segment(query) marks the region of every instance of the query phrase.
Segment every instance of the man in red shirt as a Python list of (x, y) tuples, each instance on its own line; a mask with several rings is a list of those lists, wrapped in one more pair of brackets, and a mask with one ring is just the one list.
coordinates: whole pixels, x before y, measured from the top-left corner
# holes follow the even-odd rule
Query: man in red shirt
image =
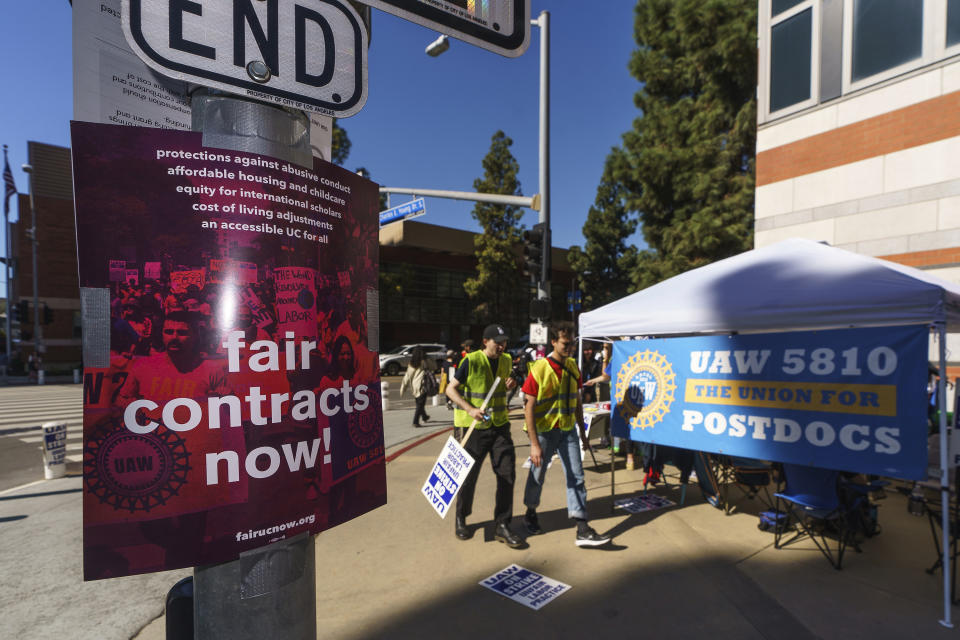
[(585, 486), (580, 448), (588, 445), (580, 395), (582, 381), (575, 360), (571, 357), (576, 343), (575, 332), (572, 323), (565, 322), (552, 325), (549, 332), (552, 349), (551, 353), (533, 364), (522, 388), (525, 395), (525, 427), (531, 442), (531, 464), (523, 499), (527, 509), (524, 519), (528, 532), (532, 535), (542, 533), (536, 513), (549, 461), (556, 451), (559, 455), (566, 477), (568, 515), (577, 522), (576, 545), (582, 547), (600, 546), (609, 542), (610, 538), (599, 534), (590, 527), (587, 521)]

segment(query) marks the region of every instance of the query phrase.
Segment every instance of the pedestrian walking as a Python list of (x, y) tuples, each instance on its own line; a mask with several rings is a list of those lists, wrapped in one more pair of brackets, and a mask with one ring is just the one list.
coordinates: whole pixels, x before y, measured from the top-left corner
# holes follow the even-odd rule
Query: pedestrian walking
[(559, 455), (566, 477), (568, 516), (577, 522), (576, 545), (582, 547), (596, 547), (607, 543), (611, 538), (599, 534), (589, 526), (586, 504), (586, 491), (580, 450), (588, 447), (580, 393), (581, 377), (575, 359), (571, 357), (576, 343), (573, 325), (568, 322), (553, 324), (549, 330), (549, 337), (553, 350), (545, 358), (535, 361), (523, 386), (526, 401), (524, 406), (525, 426), (531, 445), (531, 463), (524, 494), (524, 502), (527, 508), (524, 520), (528, 532), (532, 535), (542, 533), (536, 510), (539, 505), (548, 462), (556, 451)]
[(410, 362), (401, 383), (400, 393), (401, 397), (408, 386), (415, 399), (415, 411), (412, 426), (417, 427), (425, 426), (419, 421), (428, 422), (430, 418), (425, 410), (426, 397), (437, 394), (437, 384), (434, 374), (436, 363), (430, 358), (426, 356), (423, 348), (418, 346), (413, 349)]
[[(494, 517), (495, 525), (495, 539), (517, 549), (523, 545), (522, 539), (509, 528), (512, 518), (516, 458), (510, 428), (506, 399), (507, 391), (517, 384), (510, 377), (512, 362), (510, 355), (504, 352), (508, 337), (503, 327), (495, 324), (486, 327), (483, 334), (483, 350), (470, 352), (460, 363), (446, 391), (447, 395), (455, 405), (454, 422), (457, 440), (461, 440), (466, 429), (476, 420), (478, 424), (463, 447), (476, 460), (459, 492), (456, 505), (455, 534), (458, 539), (467, 540), (473, 535), (466, 523), (466, 518), (471, 515), (476, 483), (484, 459), (488, 453), (496, 480)], [(481, 407), (496, 378), (501, 379), (491, 398), (485, 415)]]

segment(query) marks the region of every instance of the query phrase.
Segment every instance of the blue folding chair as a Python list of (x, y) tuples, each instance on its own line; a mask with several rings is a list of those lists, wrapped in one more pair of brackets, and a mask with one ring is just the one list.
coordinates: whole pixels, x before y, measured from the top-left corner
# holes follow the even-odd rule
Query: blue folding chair
[[(788, 526), (775, 532), (775, 548), (780, 549), (802, 538), (810, 538), (835, 569), (841, 570), (844, 552), (849, 544), (857, 551), (861, 551), (856, 541), (852, 517), (861, 506), (863, 496), (857, 496), (845, 503), (840, 496), (839, 490), (840, 474), (836, 471), (799, 465), (783, 464), (783, 471), (786, 487), (784, 491), (776, 493), (778, 511), (785, 511), (788, 515)], [(787, 541), (782, 540), (791, 526), (795, 529), (795, 534)], [(831, 541), (829, 533), (836, 537), (835, 541)]]

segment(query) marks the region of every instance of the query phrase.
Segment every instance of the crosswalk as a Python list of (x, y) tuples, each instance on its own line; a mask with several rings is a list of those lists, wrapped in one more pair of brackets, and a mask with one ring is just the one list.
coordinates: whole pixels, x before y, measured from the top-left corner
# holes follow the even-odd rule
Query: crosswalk
[(18, 386), (0, 388), (0, 438), (14, 438), (25, 443), (39, 445), (42, 441), (41, 425), (47, 422), (65, 422), (67, 426), (66, 459), (71, 462), (82, 462), (82, 385), (70, 385)]

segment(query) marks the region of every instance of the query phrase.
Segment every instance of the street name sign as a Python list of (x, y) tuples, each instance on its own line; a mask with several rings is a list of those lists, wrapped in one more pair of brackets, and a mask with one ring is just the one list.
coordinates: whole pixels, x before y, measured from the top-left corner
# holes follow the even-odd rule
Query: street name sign
[(528, 47), (530, 34), (530, 0), (360, 0), (365, 4), (461, 40), (507, 57), (516, 57), (522, 55)]
[(423, 198), (419, 198), (404, 204), (382, 211), (379, 215), (379, 225), (382, 227), (388, 224), (421, 216), (425, 214), (425, 202)]
[(166, 76), (294, 108), (339, 117), (354, 115), (363, 107), (367, 96), (367, 32), (357, 11), (345, 0), (123, 0), (121, 7), (123, 31), (129, 46), (145, 64)]

